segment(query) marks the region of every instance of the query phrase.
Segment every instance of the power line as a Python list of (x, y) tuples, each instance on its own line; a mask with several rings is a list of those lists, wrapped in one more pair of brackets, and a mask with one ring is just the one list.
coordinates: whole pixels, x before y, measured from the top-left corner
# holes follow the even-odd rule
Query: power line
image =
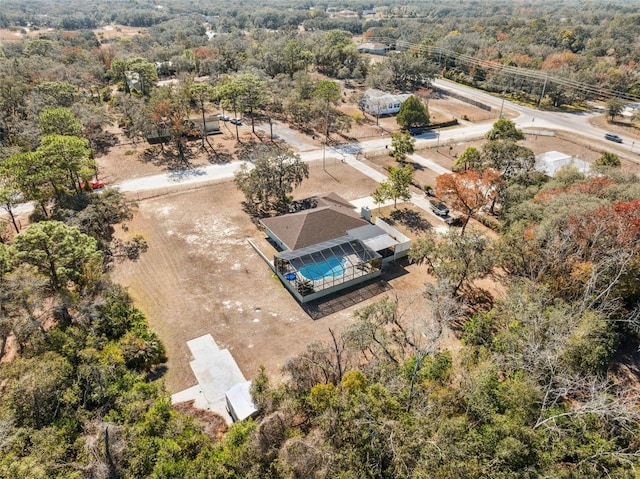
[(560, 77), (542, 71), (507, 65), (490, 60), (480, 59), (476, 57), (433, 45), (425, 45), (412, 43), (404, 40), (385, 37), (374, 37), (367, 40), (393, 46), (398, 50), (405, 51), (412, 49), (417, 51), (423, 55), (433, 58), (438, 58), (439, 64), (445, 56), (453, 59), (458, 63), (470, 67), (476, 66), (486, 70), (502, 73), (508, 76), (522, 78), (559, 86), (582, 92), (590, 96), (604, 99), (617, 98), (630, 102), (640, 102), (640, 97), (626, 93), (596, 86), (568, 78)]

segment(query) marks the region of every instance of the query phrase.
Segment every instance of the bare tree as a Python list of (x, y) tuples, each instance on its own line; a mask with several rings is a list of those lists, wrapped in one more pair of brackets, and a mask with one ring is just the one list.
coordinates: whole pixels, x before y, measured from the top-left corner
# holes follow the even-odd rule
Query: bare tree
[(576, 419), (588, 416), (595, 416), (606, 423), (617, 429), (627, 429), (637, 424), (640, 419), (640, 398), (637, 392), (630, 391), (621, 393), (610, 381), (597, 378), (589, 378), (582, 376), (555, 376), (546, 386), (540, 409), (540, 415), (532, 429), (546, 428), (552, 430), (557, 430), (563, 427), (560, 418)]

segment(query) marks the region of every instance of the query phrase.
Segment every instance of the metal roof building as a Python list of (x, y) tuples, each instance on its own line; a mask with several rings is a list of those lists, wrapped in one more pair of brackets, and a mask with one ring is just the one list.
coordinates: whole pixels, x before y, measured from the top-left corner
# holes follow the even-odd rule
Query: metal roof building
[(576, 157), (556, 151), (550, 151), (536, 156), (535, 169), (540, 172), (552, 178), (558, 171), (567, 166), (570, 165), (574, 167), (582, 173), (586, 174), (590, 172), (590, 164)]

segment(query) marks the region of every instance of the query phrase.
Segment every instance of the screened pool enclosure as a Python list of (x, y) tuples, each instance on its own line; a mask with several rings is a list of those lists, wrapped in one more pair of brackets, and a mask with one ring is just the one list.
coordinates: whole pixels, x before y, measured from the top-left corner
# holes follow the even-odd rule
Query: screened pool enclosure
[(284, 251), (276, 254), (274, 261), (275, 270), (285, 286), (303, 303), (324, 296), (353, 284), (359, 283), (380, 275), (381, 262), (381, 255), (369, 248), (361, 241), (348, 236), (338, 238), (309, 246), (301, 249)]

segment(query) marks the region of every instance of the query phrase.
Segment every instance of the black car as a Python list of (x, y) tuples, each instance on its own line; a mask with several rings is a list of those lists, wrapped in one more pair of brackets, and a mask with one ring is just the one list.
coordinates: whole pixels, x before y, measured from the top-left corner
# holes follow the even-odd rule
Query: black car
[(604, 137), (608, 140), (611, 141), (619, 143), (622, 143), (623, 141), (621, 137), (615, 134), (606, 133)]
[(447, 206), (442, 202), (433, 199), (428, 201), (430, 201), (431, 208), (434, 213), (439, 216), (445, 217), (449, 215), (449, 210)]

